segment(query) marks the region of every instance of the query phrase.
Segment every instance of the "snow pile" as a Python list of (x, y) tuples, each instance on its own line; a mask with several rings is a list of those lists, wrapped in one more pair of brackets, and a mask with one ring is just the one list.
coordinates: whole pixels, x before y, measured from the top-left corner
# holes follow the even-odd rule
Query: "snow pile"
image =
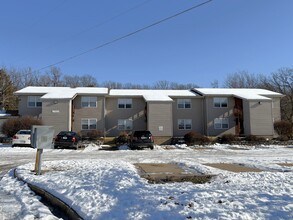
[[(293, 219), (293, 174), (292, 169), (287, 169), (291, 172), (234, 173), (226, 172), (220, 172), (217, 178), (209, 184), (193, 184), (188, 182), (161, 184), (150, 184), (139, 176), (134, 165), (126, 161), (115, 159), (101, 159), (91, 160), (56, 161), (45, 162), (42, 169), (46, 171), (42, 176), (36, 176), (30, 171), (33, 167), (33, 163), (21, 166), (17, 169), (17, 173), (27, 181), (47, 190), (64, 201), (71, 206), (85, 219), (202, 219)], [(194, 162), (184, 163), (191, 169), (202, 169), (203, 165)], [(206, 167), (204, 171), (212, 173), (215, 169)]]

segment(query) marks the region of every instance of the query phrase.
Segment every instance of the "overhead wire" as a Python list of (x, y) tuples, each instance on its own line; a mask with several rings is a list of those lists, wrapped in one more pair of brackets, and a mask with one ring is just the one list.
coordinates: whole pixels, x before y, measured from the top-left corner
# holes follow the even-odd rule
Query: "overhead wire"
[(83, 55), (91, 52), (109, 45), (121, 40), (129, 37), (136, 34), (146, 30), (162, 23), (169, 20), (179, 16), (192, 10), (196, 9), (209, 3), (214, 0), (208, 0), (206, 1), (201, 3), (193, 6), (189, 8), (179, 12), (175, 14), (155, 22), (142, 28), (136, 30), (127, 34), (114, 39), (107, 42), (99, 45), (95, 47), (89, 49), (77, 54), (64, 59), (49, 65), (43, 67), (38, 69), (37, 71), (39, 71), (55, 66), (68, 61), (74, 59)]

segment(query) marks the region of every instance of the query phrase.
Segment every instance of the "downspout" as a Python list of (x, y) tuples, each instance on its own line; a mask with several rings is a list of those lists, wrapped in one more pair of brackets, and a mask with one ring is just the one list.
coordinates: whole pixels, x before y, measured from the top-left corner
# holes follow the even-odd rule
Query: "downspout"
[(68, 128), (71, 132), (72, 130), (72, 101), (73, 100), (69, 99), (69, 113)]

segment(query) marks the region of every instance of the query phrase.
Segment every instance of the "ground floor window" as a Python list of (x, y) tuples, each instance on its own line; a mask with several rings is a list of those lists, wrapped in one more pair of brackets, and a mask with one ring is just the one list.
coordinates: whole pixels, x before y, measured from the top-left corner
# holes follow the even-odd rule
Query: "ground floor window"
[(97, 119), (93, 118), (89, 119), (83, 119), (81, 120), (81, 124), (82, 130), (96, 130), (97, 128)]
[(229, 122), (228, 118), (215, 118), (214, 121), (214, 128), (217, 129), (228, 129), (229, 127)]
[(192, 120), (190, 119), (178, 119), (178, 129), (181, 130), (191, 130), (192, 126)]
[(118, 130), (132, 130), (133, 126), (133, 124), (132, 120), (126, 119), (119, 119), (118, 122)]

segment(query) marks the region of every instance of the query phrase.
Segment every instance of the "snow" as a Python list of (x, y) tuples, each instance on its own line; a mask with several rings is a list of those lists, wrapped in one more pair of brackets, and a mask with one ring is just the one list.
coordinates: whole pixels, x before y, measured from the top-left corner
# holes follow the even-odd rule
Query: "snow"
[[(155, 146), (155, 150), (144, 150), (130, 151), (126, 145), (120, 146), (118, 151), (100, 151), (101, 147), (90, 145), (82, 151), (60, 150), (45, 150), (44, 155), (49, 154), (56, 155), (56, 159), (52, 161), (45, 161), (42, 165), (43, 175), (37, 176), (31, 171), (34, 167), (34, 163), (25, 164), (18, 167), (17, 172), (20, 177), (50, 192), (67, 203), (73, 208), (85, 219), (293, 219), (293, 166), (279, 166), (280, 163), (293, 163), (293, 146), (248, 146), (215, 144), (210, 146), (197, 146), (189, 147), (185, 145)], [(189, 182), (158, 184), (149, 184), (146, 179), (141, 178), (134, 164), (139, 163), (174, 163), (189, 172), (195, 172), (218, 175), (210, 183), (202, 184), (193, 184)], [(32, 194), (26, 185), (14, 179), (10, 172), (4, 176), (0, 182), (0, 189), (14, 194), (22, 202), (20, 207), (16, 208), (21, 219), (34, 219), (29, 217), (36, 215), (40, 218), (54, 219), (47, 208), (38, 203), (38, 198)], [(206, 166), (205, 163), (223, 163), (242, 164), (264, 170), (263, 172), (234, 173)], [(0, 147), (0, 155), (6, 155), (13, 151), (16, 155), (25, 153), (23, 148), (16, 148)], [(73, 158), (72, 154), (80, 155), (80, 159)], [(61, 156), (65, 159), (58, 160)], [(34, 149), (24, 149), (30, 151)], [(70, 156), (67, 160), (66, 155)]]
[(283, 97), (283, 95), (269, 90), (261, 89), (256, 89), (248, 88), (250, 89), (244, 88), (194, 88), (193, 90), (198, 92), (204, 95), (225, 95), (225, 96), (229, 95), (233, 95), (237, 97), (249, 100), (270, 100), (271, 97)]

